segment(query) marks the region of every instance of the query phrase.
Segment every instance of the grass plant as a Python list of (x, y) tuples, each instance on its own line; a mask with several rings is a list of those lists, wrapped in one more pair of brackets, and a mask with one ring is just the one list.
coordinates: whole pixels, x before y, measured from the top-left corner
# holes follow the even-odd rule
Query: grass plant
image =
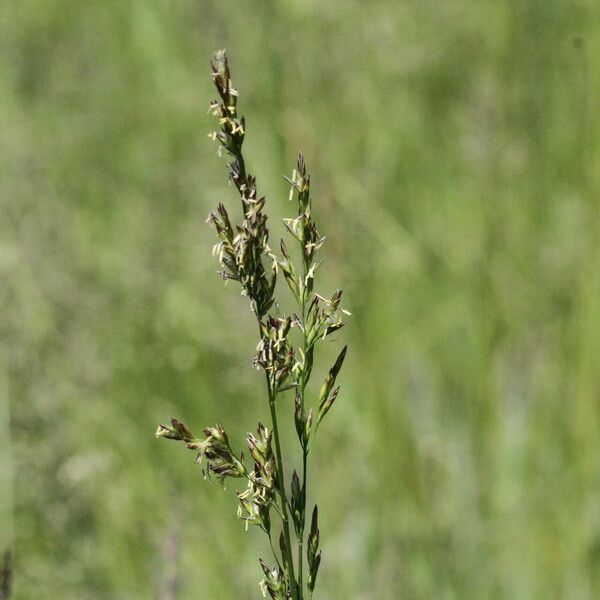
[[(213, 80), (220, 98), (210, 103), (210, 111), (218, 118), (219, 128), (210, 135), (229, 156), (229, 176), (240, 197), (243, 221), (235, 225), (223, 203), (211, 211), (207, 221), (214, 226), (219, 239), (212, 252), (219, 260), (221, 278), (238, 282), (257, 322), (259, 339), (251, 364), (265, 374), (265, 395), (270, 417), (270, 428), (258, 422), (256, 434), (248, 433), (246, 440), (251, 462), (233, 449), (223, 425), (203, 428), (203, 437), (196, 437), (185, 423), (172, 417), (170, 425), (159, 425), (156, 436), (180, 441), (197, 453), (197, 463), (203, 463), (205, 478), (215, 477), (222, 483), (228, 478), (246, 481), (247, 489), (237, 492), (238, 515), (247, 525), (257, 526), (267, 535), (273, 557), (267, 561), (259, 559), (263, 575), (260, 585), (264, 595), (276, 599), (312, 599), (321, 560), (317, 505), (311, 511), (310, 528), (306, 532), (308, 462), (313, 440), (322, 421), (338, 397), (339, 391), (336, 381), (346, 355), (345, 346), (326, 376), (311, 407), (309, 387), (317, 344), (344, 326), (343, 316), (349, 313), (340, 307), (342, 290), (335, 290), (329, 298), (314, 291), (315, 274), (320, 264), (319, 253), (325, 241), (318, 231), (311, 212), (310, 178), (303, 155), (299, 154), (296, 167), (289, 178), (291, 200), (296, 199), (297, 215), (282, 222), (298, 251), (295, 260), (282, 238), (278, 254), (270, 247), (266, 199), (257, 192), (256, 178), (247, 171), (243, 147), (246, 131), (245, 118), (238, 113), (238, 92), (233, 86), (226, 51), (216, 52), (211, 63)], [(302, 464), (301, 475), (293, 470), (290, 487), (286, 487), (286, 477), (278, 415), (281, 406), (293, 418), (299, 443)], [(282, 273), (298, 310), (292, 314), (283, 314), (275, 294), (277, 276)], [(273, 516), (282, 524), (277, 545), (274, 541), (276, 527)], [(286, 396), (294, 395), (293, 404)]]

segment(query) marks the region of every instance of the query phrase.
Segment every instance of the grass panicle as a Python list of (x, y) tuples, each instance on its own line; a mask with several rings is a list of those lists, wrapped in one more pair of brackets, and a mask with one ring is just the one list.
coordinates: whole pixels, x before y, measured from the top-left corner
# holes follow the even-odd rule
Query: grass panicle
[[(308, 466), (311, 443), (320, 424), (335, 402), (340, 388), (334, 387), (348, 349), (344, 347), (323, 381), (319, 393), (312, 396), (309, 387), (317, 344), (344, 325), (344, 316), (351, 314), (341, 308), (342, 290), (335, 290), (329, 298), (314, 292), (315, 276), (320, 263), (318, 256), (326, 239), (319, 234), (312, 216), (310, 178), (303, 155), (299, 154), (295, 169), (287, 180), (290, 185), (290, 198), (297, 201), (297, 215), (283, 220), (284, 229), (297, 247), (299, 260), (295, 263), (285, 241), (280, 240), (278, 255), (270, 247), (265, 198), (257, 193), (256, 178), (247, 171), (243, 148), (246, 131), (245, 118), (238, 113), (238, 91), (233, 87), (227, 53), (221, 49), (211, 60), (212, 75), (219, 99), (210, 103), (210, 110), (218, 120), (218, 129), (209, 135), (230, 156), (229, 174), (241, 201), (241, 221), (235, 224), (223, 203), (209, 213), (208, 222), (213, 225), (219, 240), (212, 250), (220, 263), (219, 274), (225, 279), (239, 282), (242, 294), (247, 296), (258, 326), (259, 340), (252, 361), (253, 366), (265, 374), (267, 404), (271, 421), (271, 430), (259, 422), (256, 434), (248, 433), (246, 441), (252, 465), (247, 466), (243, 457), (232, 450), (225, 429), (220, 425), (204, 428), (204, 438), (196, 438), (189, 427), (176, 419), (171, 419), (170, 425), (159, 425), (156, 436), (179, 441), (197, 453), (197, 462), (204, 462), (205, 477), (215, 476), (221, 481), (230, 478), (247, 480), (247, 489), (237, 492), (238, 514), (247, 527), (254, 524), (268, 535), (274, 567), (259, 559), (263, 575), (260, 585), (263, 595), (276, 599), (304, 600), (312, 597), (321, 560), (319, 545), (318, 508), (314, 507), (309, 531), (305, 537)], [(287, 390), (294, 394), (295, 401), (289, 418), (294, 420), (302, 463), (302, 473), (293, 472), (290, 488), (286, 488), (285, 473), (278, 422), (279, 399)], [(276, 280), (281, 272), (297, 306), (297, 313), (281, 315), (275, 294)], [(280, 523), (279, 552), (275, 548), (272, 537), (275, 518)]]

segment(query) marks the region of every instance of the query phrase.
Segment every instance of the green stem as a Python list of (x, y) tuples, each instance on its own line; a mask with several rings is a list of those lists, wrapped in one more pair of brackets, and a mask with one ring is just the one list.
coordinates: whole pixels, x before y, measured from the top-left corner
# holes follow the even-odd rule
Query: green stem
[(272, 537), (270, 532), (267, 532), (268, 537), (271, 549), (276, 562), (277, 562), (278, 567), (281, 568), (281, 565), (277, 556), (277, 554), (275, 548), (273, 544)]
[(301, 530), (298, 537), (298, 553), (299, 575), (299, 587), (303, 592), (303, 531)]
[(298, 595), (297, 583), (295, 578), (293, 560), (291, 549), (291, 540), (289, 530), (289, 522), (287, 508), (287, 499), (285, 489), (284, 471), (280, 443), (275, 402), (275, 398), (269, 390), (269, 401), (272, 423), (277, 465), (279, 486), (279, 490), (282, 500), (282, 519), (285, 542), (285, 556), (284, 561), (287, 566), (293, 600), (302, 600)]

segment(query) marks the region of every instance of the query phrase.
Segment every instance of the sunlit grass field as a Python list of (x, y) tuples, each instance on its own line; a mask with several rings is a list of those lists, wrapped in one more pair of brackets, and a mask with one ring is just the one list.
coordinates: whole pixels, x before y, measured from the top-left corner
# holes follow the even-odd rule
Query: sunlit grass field
[[(153, 438), (156, 424), (173, 415), (197, 428), (221, 420), (234, 439), (268, 417), (260, 374), (249, 367), (256, 332), (246, 301), (215, 275), (214, 234), (204, 222), (212, 205), (237, 201), (208, 133), (214, 125), (206, 110), (214, 95), (207, 64), (214, 49), (227, 47), (248, 126), (246, 143), (260, 190), (268, 196), (273, 240), (283, 235), (277, 218), (290, 214), (285, 181), (301, 148), (311, 169), (315, 216), (328, 236), (323, 280), (340, 282), (353, 317), (320, 358), (331, 364), (341, 341), (350, 345), (341, 393), (314, 451), (310, 503), (319, 500), (323, 553), (317, 598), (336, 600), (594, 600), (600, 595), (600, 7), (594, 0), (373, 0), (367, 1), (3, 0), (0, 11), (0, 543), (14, 546), (14, 600), (259, 599), (257, 552), (264, 540), (235, 519), (235, 499), (203, 479), (189, 452)], [(291, 394), (285, 426), (293, 431)]]

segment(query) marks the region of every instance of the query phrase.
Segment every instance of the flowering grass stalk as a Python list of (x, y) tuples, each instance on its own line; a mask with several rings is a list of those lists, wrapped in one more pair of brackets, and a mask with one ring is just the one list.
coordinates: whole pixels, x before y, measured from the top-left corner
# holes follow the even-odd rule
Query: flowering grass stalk
[[(271, 565), (259, 558), (263, 574), (260, 584), (263, 595), (276, 599), (304, 600), (312, 598), (321, 559), (317, 505), (313, 509), (308, 533), (305, 537), (308, 460), (314, 437), (323, 419), (337, 398), (340, 389), (335, 384), (346, 354), (345, 346), (322, 382), (313, 407), (307, 407), (311, 396), (308, 390), (317, 344), (344, 325), (343, 314), (350, 314), (339, 307), (342, 294), (338, 289), (328, 298), (314, 292), (314, 277), (320, 263), (317, 256), (326, 238), (320, 236), (312, 218), (309, 174), (301, 153), (290, 179), (290, 198), (297, 201), (297, 215), (282, 222), (298, 249), (299, 267), (282, 239), (277, 253), (270, 248), (264, 197), (257, 194), (256, 179), (247, 170), (242, 148), (245, 137), (245, 120), (238, 112), (238, 93), (232, 84), (226, 51), (218, 51), (211, 62), (213, 80), (220, 98), (210, 103), (210, 110), (218, 119), (219, 129), (210, 135), (230, 155), (229, 174), (241, 200), (242, 221), (234, 225), (225, 206), (221, 204), (210, 213), (208, 220), (215, 228), (219, 241), (213, 248), (220, 265), (220, 276), (240, 283), (243, 295), (247, 296), (258, 326), (259, 341), (251, 363), (265, 374), (266, 394), (271, 422), (271, 429), (259, 422), (256, 434), (248, 433), (246, 441), (252, 463), (247, 467), (243, 456), (232, 449), (227, 434), (221, 425), (204, 428), (202, 437), (196, 437), (187, 425), (176, 419), (157, 428), (156, 436), (181, 441), (197, 454), (197, 462), (205, 461), (205, 477), (216, 476), (220, 481), (235, 477), (246, 483), (246, 488), (238, 494), (238, 515), (246, 524), (258, 526), (268, 537), (274, 561)], [(278, 422), (278, 408), (289, 406), (283, 399), (286, 391), (294, 395), (293, 417), (300, 446), (302, 474), (293, 471), (289, 491), (286, 485), (285, 471)], [(275, 295), (277, 275), (283, 275), (299, 311), (289, 315), (281, 314)], [(277, 550), (273, 541), (275, 518), (282, 524)]]

